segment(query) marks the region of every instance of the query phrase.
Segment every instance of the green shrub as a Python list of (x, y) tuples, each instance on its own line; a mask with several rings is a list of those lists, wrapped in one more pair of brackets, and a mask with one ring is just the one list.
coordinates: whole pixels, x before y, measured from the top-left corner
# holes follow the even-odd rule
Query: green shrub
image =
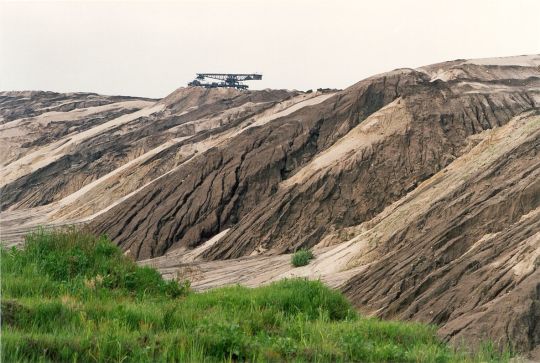
[(304, 266), (308, 264), (310, 260), (314, 258), (313, 254), (310, 250), (306, 249), (300, 249), (293, 254), (291, 260), (292, 265), (296, 267)]

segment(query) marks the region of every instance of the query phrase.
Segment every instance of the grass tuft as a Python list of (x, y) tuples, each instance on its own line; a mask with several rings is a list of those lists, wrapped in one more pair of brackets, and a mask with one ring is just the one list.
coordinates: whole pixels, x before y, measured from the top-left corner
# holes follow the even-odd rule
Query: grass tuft
[(311, 250), (305, 249), (300, 249), (293, 254), (291, 258), (291, 262), (293, 266), (297, 267), (304, 266), (309, 264), (310, 260), (314, 258), (314, 256)]

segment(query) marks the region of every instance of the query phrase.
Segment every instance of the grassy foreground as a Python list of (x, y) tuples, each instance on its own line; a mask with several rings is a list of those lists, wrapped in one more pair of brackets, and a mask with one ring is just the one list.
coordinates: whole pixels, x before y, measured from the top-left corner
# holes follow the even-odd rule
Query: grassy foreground
[(329, 362), (342, 361), (447, 362), (508, 360), (491, 349), (484, 349), (473, 356), (452, 350), (437, 339), (434, 327), (413, 323), (395, 322), (359, 317), (341, 294), (326, 287), (321, 282), (302, 280), (286, 280), (253, 290), (237, 286), (217, 289), (204, 293), (190, 293), (188, 285), (164, 281), (155, 270), (137, 265), (123, 256), (120, 250), (104, 238), (97, 238), (74, 231), (66, 232), (41, 232), (28, 236), (25, 250), (2, 250), (1, 263), (2, 315), (1, 362), (35, 361), (72, 362), (126, 362), (311, 361)]

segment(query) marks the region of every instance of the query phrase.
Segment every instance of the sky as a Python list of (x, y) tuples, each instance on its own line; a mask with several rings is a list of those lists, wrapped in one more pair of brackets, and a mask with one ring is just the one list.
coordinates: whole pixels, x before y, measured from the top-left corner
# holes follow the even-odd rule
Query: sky
[(366, 77), (397, 68), (414, 67), (455, 59), (492, 57), (540, 53), (540, 0), (422, 0), (332, 1), (274, 0), (171, 1), (167, 2), (97, 1), (0, 1), (0, 90), (45, 90), (63, 92), (81, 91), (120, 95), (163, 97), (192, 80), (197, 72), (262, 73), (264, 80), (249, 82), (251, 89), (280, 88), (304, 90), (319, 88), (345, 88)]

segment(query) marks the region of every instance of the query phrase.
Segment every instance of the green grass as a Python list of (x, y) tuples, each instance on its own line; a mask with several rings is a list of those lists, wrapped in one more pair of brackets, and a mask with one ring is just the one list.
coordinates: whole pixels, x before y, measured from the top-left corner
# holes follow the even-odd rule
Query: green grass
[(1, 262), (2, 284), (2, 362), (214, 362), (226, 361), (299, 362), (344, 362), (357, 361), (380, 362), (447, 362), (507, 360), (508, 356), (498, 354), (495, 349), (489, 347), (473, 355), (451, 349), (436, 338), (435, 327), (420, 324), (378, 320), (359, 316), (341, 294), (326, 287), (321, 282), (297, 279), (285, 280), (263, 287), (250, 289), (238, 286), (222, 288), (203, 293), (191, 292), (187, 283), (165, 282), (154, 269), (138, 267), (105, 238), (97, 238), (74, 231), (62, 232), (42, 232), (29, 236), (24, 250), (2, 250)]
[(293, 254), (291, 258), (291, 262), (293, 266), (297, 267), (304, 266), (309, 264), (310, 260), (314, 258), (313, 252), (307, 249), (300, 249)]

